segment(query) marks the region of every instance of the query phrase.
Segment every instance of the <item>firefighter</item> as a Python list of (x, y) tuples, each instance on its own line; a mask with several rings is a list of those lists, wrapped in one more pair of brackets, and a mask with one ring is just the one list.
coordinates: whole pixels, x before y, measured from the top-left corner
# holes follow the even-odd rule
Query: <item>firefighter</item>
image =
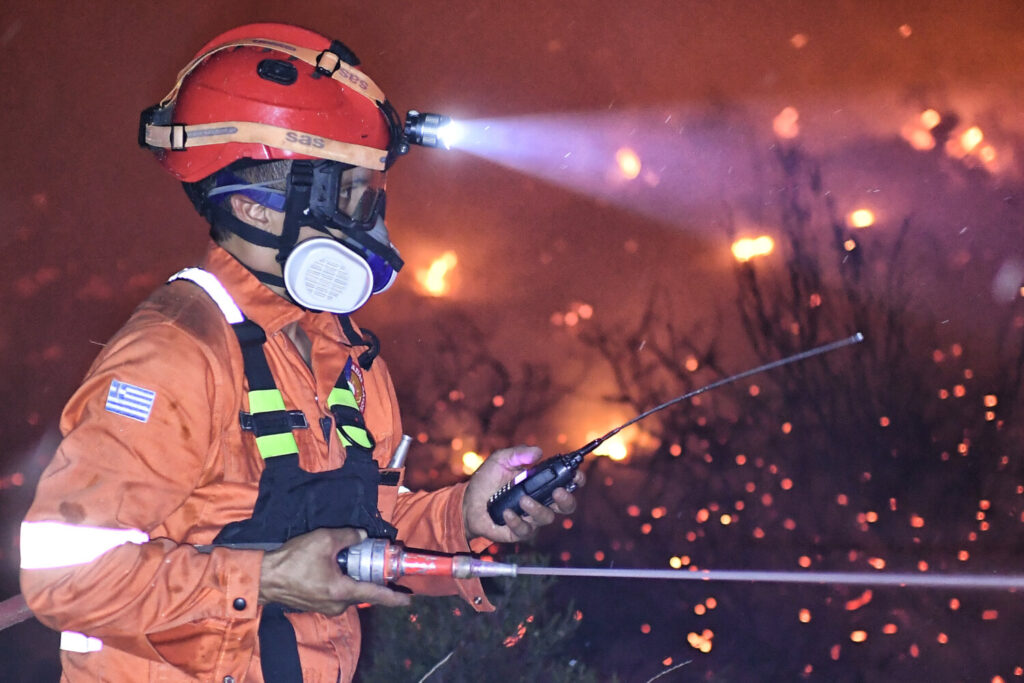
[[(212, 241), (200, 266), (181, 271), (145, 301), (107, 344), (61, 415), (63, 440), (43, 476), (21, 531), (23, 593), (37, 617), (60, 634), (64, 681), (334, 681), (351, 679), (360, 651), (356, 604), (409, 605), (407, 592), (350, 580), (336, 566), (337, 552), (368, 536), (395, 539), (413, 547), (444, 552), (479, 551), (493, 542), (518, 542), (576, 506), (571, 493), (559, 488), (550, 507), (525, 498), (522, 517), (506, 511), (503, 525), (494, 525), (485, 510), (488, 496), (541, 456), (536, 448), (518, 447), (495, 451), (467, 482), (428, 493), (403, 488), (403, 469), (387, 467), (402, 434), (395, 393), (375, 337), (348, 317), (373, 295), (388, 289), (403, 264), (385, 225), (385, 172), (408, 147), (394, 110), (345, 45), (299, 27), (253, 23), (225, 33), (203, 47), (162, 102), (143, 113), (139, 140), (176, 179), (211, 226)], [(493, 610), (477, 580), (405, 577), (405, 588), (421, 595), (459, 594), (476, 610)], [(274, 551), (238, 548), (253, 544), (284, 544)]]

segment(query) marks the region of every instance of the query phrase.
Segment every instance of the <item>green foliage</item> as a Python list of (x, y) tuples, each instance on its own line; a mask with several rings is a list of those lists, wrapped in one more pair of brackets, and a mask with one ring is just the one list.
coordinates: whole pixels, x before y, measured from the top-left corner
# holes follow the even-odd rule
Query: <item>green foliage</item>
[[(574, 604), (559, 606), (552, 600), (555, 579), (529, 576), (512, 579), (498, 579), (488, 584), (488, 595), (497, 609), (489, 613), (478, 613), (458, 597), (420, 597), (407, 609), (374, 609), (363, 612), (364, 637), (363, 648), (356, 679), (364, 683), (403, 681), (419, 681), (436, 666), (427, 679), (430, 683), (494, 680), (550, 681), (554, 683), (573, 681), (596, 681), (597, 677), (570, 653), (568, 643), (580, 623)], [(517, 556), (505, 560), (522, 564), (536, 564), (536, 556)]]

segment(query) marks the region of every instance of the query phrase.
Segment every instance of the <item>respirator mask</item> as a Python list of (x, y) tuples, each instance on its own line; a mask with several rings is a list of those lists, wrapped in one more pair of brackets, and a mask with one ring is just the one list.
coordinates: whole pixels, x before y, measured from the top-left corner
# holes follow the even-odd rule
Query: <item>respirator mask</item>
[[(232, 217), (229, 227), (247, 241), (276, 248), (283, 267), (283, 278), (267, 273), (253, 271), (262, 282), (283, 287), (295, 303), (308, 309), (344, 314), (357, 310), (374, 294), (386, 291), (394, 281), (403, 262), (389, 238), (385, 223), (385, 172), (324, 160), (308, 161), (292, 161), (286, 180), (279, 179), (257, 183), (246, 182), (229, 168), (217, 173), (215, 188), (207, 193), (208, 199), (239, 193), (260, 204), (285, 214), (282, 236), (269, 235)], [(325, 235), (298, 242), (299, 227), (309, 226)]]

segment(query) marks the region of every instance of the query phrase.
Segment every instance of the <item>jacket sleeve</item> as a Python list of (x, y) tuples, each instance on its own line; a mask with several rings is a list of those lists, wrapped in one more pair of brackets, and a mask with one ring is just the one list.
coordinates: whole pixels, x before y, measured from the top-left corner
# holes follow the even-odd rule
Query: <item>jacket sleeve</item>
[[(399, 493), (393, 523), (398, 529), (398, 540), (408, 547), (436, 550), (447, 553), (467, 553), (472, 551), (466, 536), (462, 507), (466, 486), (465, 482), (429, 492), (423, 491)], [(400, 583), (421, 594), (432, 595), (458, 594), (478, 611), (494, 611), (494, 607), (487, 599), (479, 579), (446, 579), (431, 577), (405, 577)]]
[[(473, 539), (472, 545), (467, 541), (462, 506), (466, 486), (465, 482), (433, 491), (398, 491), (398, 486), (381, 487), (380, 501), (382, 513), (398, 530), (398, 540), (408, 547), (450, 553), (465, 553), (482, 550), (491, 544), (485, 539)], [(417, 593), (427, 595), (461, 595), (476, 611), (494, 611), (493, 607), (486, 597), (478, 579), (462, 579), (406, 576), (399, 583)], [(379, 365), (376, 388), (382, 404), (381, 409), (391, 416), (391, 425), (384, 431), (391, 437), (379, 445), (381, 452), (375, 454), (382, 465), (388, 461), (402, 432), (400, 414), (395, 391), (385, 364), (378, 360)]]
[(219, 654), (204, 661), (171, 663), (201, 678), (212, 666), (243, 670), (251, 654), (256, 641), (258, 588), (262, 552), (219, 550), (204, 555), (168, 535), (162, 523), (181, 506), (194, 503), (188, 497), (205, 475), (222, 426), (214, 408), (219, 381), (208, 348), (167, 319), (137, 314), (104, 351), (65, 409), (60, 426), (65, 436), (42, 478), (22, 529), (22, 590), (32, 610), (46, 626), (103, 641), (103, 645), (156, 661), (165, 661), (159, 646), (189, 631), (187, 625), (213, 619), (222, 638), (233, 646), (207, 642)]

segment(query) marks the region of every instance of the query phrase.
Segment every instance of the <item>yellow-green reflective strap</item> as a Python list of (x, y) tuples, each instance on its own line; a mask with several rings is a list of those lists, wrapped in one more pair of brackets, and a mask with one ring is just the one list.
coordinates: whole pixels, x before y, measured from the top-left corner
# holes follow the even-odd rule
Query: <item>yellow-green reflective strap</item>
[[(256, 437), (256, 442), (260, 455), (264, 459), (298, 452), (297, 442), (291, 432), (276, 434), (270, 434)], [(285, 406), (282, 395), (278, 389), (265, 389), (249, 391), (249, 403), (250, 411), (254, 414), (278, 411), (285, 411)]]
[(285, 411), (285, 405), (280, 391), (276, 389), (267, 389), (263, 390), (254, 390), (249, 392), (250, 413), (258, 413), (278, 411)]
[(331, 391), (328, 397), (328, 406), (331, 407), (338, 405), (359, 409), (352, 390), (334, 387)]
[(257, 447), (262, 458), (266, 459), (278, 456), (290, 454), (298, 452), (297, 444), (292, 433), (288, 433), (264, 435), (256, 438)]

